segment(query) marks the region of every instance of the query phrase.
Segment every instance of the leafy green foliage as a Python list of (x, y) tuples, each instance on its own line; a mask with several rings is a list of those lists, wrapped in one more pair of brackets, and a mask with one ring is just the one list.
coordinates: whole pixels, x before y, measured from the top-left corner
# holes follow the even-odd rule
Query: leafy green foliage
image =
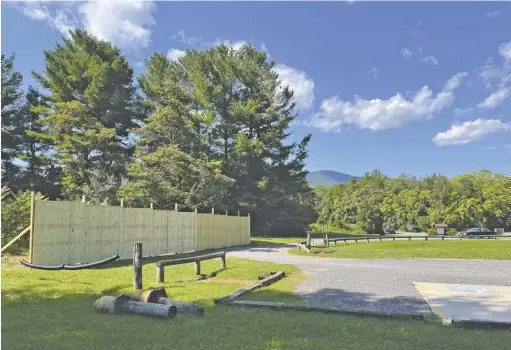
[(434, 174), (423, 179), (403, 176), (393, 179), (383, 176), (377, 171), (366, 174), (359, 182), (352, 181), (345, 185), (337, 185), (330, 188), (317, 188), (318, 200), (316, 207), (319, 212), (319, 223), (327, 223), (346, 230), (361, 229), (369, 233), (380, 233), (385, 224), (404, 231), (409, 224), (417, 225), (423, 232), (434, 232), (434, 223), (446, 223), (453, 229), (465, 229), (472, 226), (501, 227), (511, 227), (511, 178), (500, 174), (493, 174), (485, 169), (478, 172), (457, 176), (450, 181), (445, 177)]
[[(23, 230), (30, 225), (31, 203), (31, 191), (27, 190), (13, 193), (8, 187), (4, 186), (1, 191), (2, 195), (1, 215), (1, 241), (2, 245), (6, 244)], [(15, 243), (8, 249), (15, 250), (21, 248), (28, 248), (28, 233)], [(36, 193), (36, 200), (43, 200), (46, 198), (40, 193)]]

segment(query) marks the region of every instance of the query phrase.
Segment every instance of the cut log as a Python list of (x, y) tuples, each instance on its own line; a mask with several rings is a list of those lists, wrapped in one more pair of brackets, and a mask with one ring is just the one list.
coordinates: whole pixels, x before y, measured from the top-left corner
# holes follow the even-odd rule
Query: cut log
[(137, 292), (131, 295), (131, 300), (149, 303), (155, 303), (175, 306), (178, 313), (186, 313), (193, 314), (199, 316), (204, 315), (204, 308), (190, 303), (186, 303), (177, 301), (176, 300), (168, 299), (166, 292), (164, 288), (158, 288), (143, 292)]
[(124, 294), (117, 297), (111, 296), (104, 296), (97, 300), (94, 304), (97, 311), (105, 313), (116, 314), (120, 314), (124, 313), (124, 302), (130, 299), (127, 295)]
[(94, 305), (97, 311), (106, 313), (115, 314), (133, 313), (151, 316), (164, 317), (173, 317), (177, 313), (177, 309), (175, 306), (167, 304), (145, 303), (137, 301), (132, 301), (130, 296), (124, 294), (117, 297), (109, 296), (104, 296), (97, 300)]
[(284, 277), (285, 277), (285, 274), (282, 270), (248, 287), (242, 288), (228, 295), (221, 298), (214, 300), (215, 304), (219, 304), (228, 303), (232, 301), (236, 298), (253, 290), (266, 286), (270, 285), (274, 283)]
[(204, 314), (204, 308), (191, 303), (187, 303), (181, 302), (163, 297), (159, 297), (161, 298), (158, 298), (158, 304), (171, 305), (175, 306), (176, 307), (178, 312), (181, 313), (187, 313), (199, 316), (203, 316)]

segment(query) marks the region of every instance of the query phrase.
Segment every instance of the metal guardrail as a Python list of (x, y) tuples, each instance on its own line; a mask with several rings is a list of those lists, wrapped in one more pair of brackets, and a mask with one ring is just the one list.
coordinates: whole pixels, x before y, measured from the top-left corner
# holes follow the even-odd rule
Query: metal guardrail
[[(324, 242), (327, 243), (333, 242), (335, 244), (340, 241), (345, 243), (354, 241), (356, 244), (359, 241), (367, 241), (368, 244), (371, 241), (397, 240), (404, 240), (408, 239), (409, 241), (414, 240), (420, 240), (424, 239), (425, 241), (432, 240), (453, 240), (476, 239), (486, 238), (489, 239), (498, 239), (500, 235), (495, 234), (491, 235), (481, 235), (459, 236), (391, 236), (393, 237), (386, 236), (370, 237), (336, 238), (332, 238), (324, 239)], [(297, 243), (303, 245), (310, 249), (310, 243), (309, 246), (307, 240)]]

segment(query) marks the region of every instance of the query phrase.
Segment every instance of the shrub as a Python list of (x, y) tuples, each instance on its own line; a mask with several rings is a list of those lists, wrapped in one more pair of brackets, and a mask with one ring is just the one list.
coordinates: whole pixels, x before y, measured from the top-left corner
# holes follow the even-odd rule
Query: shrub
[[(30, 224), (31, 204), (31, 194), (30, 190), (16, 192), (15, 194), (6, 187), (2, 187), (2, 196), (1, 211), (2, 215), (1, 220), (1, 239), (2, 247), (23, 230)], [(8, 249), (10, 251), (18, 251), (24, 248), (28, 248), (29, 235), (27, 233)], [(46, 198), (41, 194), (37, 192), (36, 197), (37, 200), (45, 200)]]

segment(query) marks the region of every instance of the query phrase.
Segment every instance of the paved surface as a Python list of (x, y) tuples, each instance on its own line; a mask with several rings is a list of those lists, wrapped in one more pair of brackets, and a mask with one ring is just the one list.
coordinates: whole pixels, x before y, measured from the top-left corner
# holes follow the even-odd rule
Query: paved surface
[(435, 313), (439, 315), (447, 324), (453, 321), (451, 320), (503, 323), (507, 323), (511, 324), (511, 287), (470, 285), (427, 283), (415, 283), (416, 287), (426, 300)]
[(511, 261), (440, 259), (344, 259), (304, 257), (287, 254), (289, 247), (274, 246), (270, 247), (250, 247), (231, 249), (229, 256), (296, 265), (305, 272), (307, 278), (297, 286), (295, 292), (301, 295), (306, 305), (335, 307), (352, 311), (369, 311), (404, 314), (432, 314), (432, 311), (413, 283), (418, 282), (511, 286)]

